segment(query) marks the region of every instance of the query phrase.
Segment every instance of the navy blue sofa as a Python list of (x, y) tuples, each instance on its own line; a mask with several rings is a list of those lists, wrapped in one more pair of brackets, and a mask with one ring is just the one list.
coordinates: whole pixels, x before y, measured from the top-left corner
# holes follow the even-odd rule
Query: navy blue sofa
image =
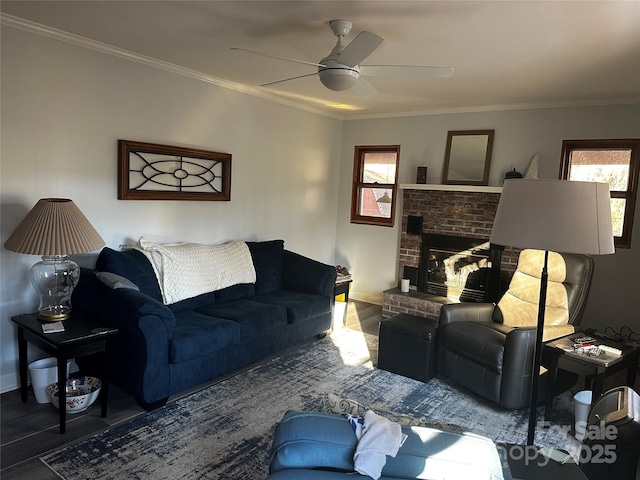
[[(164, 405), (168, 397), (229, 373), (312, 337), (325, 335), (331, 326), (336, 268), (284, 249), (284, 240), (274, 240), (263, 242), (247, 242), (256, 273), (256, 283), (241, 284), (210, 292), (169, 305), (164, 305), (159, 285), (152, 266), (144, 254), (136, 250), (115, 251), (104, 247), (97, 260), (95, 270), (83, 269), (72, 299), (74, 308), (98, 318), (104, 323), (120, 329), (107, 350), (110, 380), (135, 397), (139, 404), (149, 410)], [(139, 289), (105, 285), (98, 277), (97, 272), (111, 272), (127, 279)], [(92, 368), (88, 359), (84, 366)], [(78, 362), (83, 370), (81, 357)]]

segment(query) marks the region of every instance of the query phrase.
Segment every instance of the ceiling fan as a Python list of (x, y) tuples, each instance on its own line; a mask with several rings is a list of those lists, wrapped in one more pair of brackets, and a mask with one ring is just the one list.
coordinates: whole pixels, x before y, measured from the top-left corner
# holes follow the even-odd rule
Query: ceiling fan
[(329, 89), (335, 91), (343, 91), (352, 87), (359, 93), (366, 96), (377, 95), (376, 90), (361, 76), (400, 76), (440, 78), (447, 78), (453, 75), (454, 69), (450, 67), (418, 66), (408, 65), (360, 65), (382, 42), (384, 38), (367, 31), (363, 31), (353, 40), (349, 44), (345, 44), (345, 39), (352, 27), (352, 22), (342, 19), (329, 21), (329, 26), (338, 40), (330, 54), (317, 63), (283, 57), (266, 53), (234, 47), (230, 50), (243, 52), (317, 67), (317, 72), (262, 84), (261, 86), (268, 86), (311, 76), (318, 75), (322, 84)]

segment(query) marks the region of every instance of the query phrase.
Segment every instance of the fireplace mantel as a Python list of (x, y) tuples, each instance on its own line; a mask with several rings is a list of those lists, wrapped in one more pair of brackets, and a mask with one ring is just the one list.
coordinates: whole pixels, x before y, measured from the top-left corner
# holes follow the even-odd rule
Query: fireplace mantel
[(443, 191), (471, 192), (484, 193), (502, 193), (502, 187), (498, 186), (486, 186), (464, 185), (453, 185), (431, 184), (400, 184), (399, 187), (404, 190), (420, 190)]

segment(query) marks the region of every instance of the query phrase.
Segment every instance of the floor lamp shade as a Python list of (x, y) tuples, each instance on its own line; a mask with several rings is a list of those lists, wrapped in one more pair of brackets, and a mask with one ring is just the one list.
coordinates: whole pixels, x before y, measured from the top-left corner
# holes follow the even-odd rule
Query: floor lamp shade
[(514, 179), (505, 181), (501, 195), (490, 239), (494, 244), (519, 248), (527, 248), (568, 253), (577, 253), (593, 255), (610, 254), (615, 252), (612, 230), (609, 185), (605, 183), (558, 180), (531, 180)]
[(94, 251), (105, 245), (104, 241), (71, 199), (46, 198), (38, 201), (5, 243), (5, 249), (24, 254), (42, 255), (42, 261), (35, 264), (32, 268), (32, 283), (40, 295), (39, 318), (46, 320), (60, 320), (68, 317), (71, 310), (71, 294), (79, 279), (79, 266), (69, 259), (68, 255)]
[(541, 275), (536, 336), (532, 366), (529, 422), (527, 444), (533, 446), (537, 419), (536, 413), (541, 357), (548, 277), (547, 264), (549, 251), (595, 255), (615, 253), (612, 229), (609, 185), (605, 183), (558, 180), (532, 180), (512, 179), (504, 182), (489, 242), (499, 245), (524, 249), (545, 250)]

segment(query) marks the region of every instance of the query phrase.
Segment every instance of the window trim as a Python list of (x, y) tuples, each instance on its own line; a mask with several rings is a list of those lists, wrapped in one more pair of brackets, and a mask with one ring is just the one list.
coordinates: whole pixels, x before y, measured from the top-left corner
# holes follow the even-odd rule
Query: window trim
[(625, 213), (623, 221), (623, 226), (622, 235), (618, 237), (614, 236), (614, 245), (618, 248), (631, 248), (632, 230), (637, 196), (638, 184), (640, 173), (640, 139), (599, 139), (597, 140), (563, 140), (559, 176), (560, 179), (568, 180), (571, 165), (570, 158), (572, 150), (631, 150), (629, 166), (629, 179), (627, 191), (611, 191), (611, 198), (620, 198), (625, 199)]
[[(372, 146), (354, 146), (354, 162), (352, 188), (351, 211), (351, 223), (394, 227), (397, 198), (399, 165), (400, 157), (400, 145), (374, 145)], [(396, 153), (396, 166), (394, 184), (369, 183), (362, 181), (364, 170), (364, 158), (366, 153), (379, 153), (382, 152)], [(364, 188), (382, 188), (390, 190), (392, 200), (390, 218), (376, 217), (368, 216), (359, 214), (358, 208), (359, 202), (359, 192)]]

